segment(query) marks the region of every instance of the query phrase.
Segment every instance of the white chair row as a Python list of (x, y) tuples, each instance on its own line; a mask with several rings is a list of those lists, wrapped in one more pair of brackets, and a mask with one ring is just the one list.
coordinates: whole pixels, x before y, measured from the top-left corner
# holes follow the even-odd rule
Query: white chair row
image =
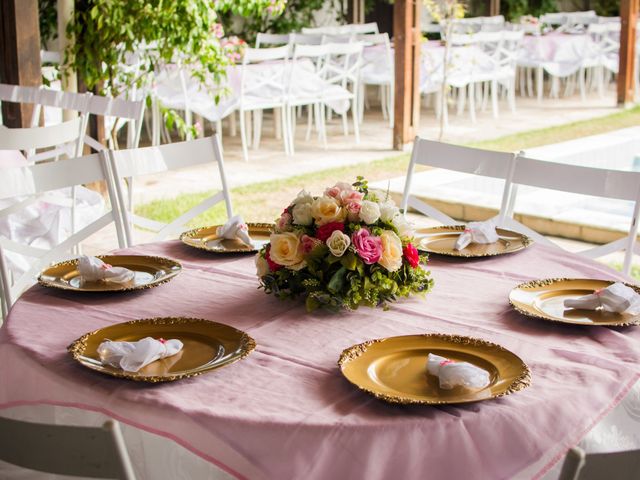
[[(109, 205), (104, 214), (60, 243), (49, 248), (41, 248), (17, 242), (10, 238), (0, 236), (0, 280), (4, 315), (23, 291), (33, 284), (39, 272), (52, 262), (72, 257), (73, 247), (110, 224), (115, 227), (118, 246), (124, 248), (134, 243), (134, 225), (140, 225), (157, 233), (155, 239), (164, 239), (179, 232), (192, 219), (220, 202), (224, 202), (227, 216), (233, 215), (218, 136), (197, 140), (145, 148), (126, 150), (103, 150), (96, 154), (52, 162), (2, 169), (3, 180), (0, 184), (0, 201), (20, 197), (33, 197), (52, 191), (100, 181), (106, 181)], [(137, 217), (127, 201), (127, 179), (208, 163), (212, 163), (217, 167), (220, 190), (167, 225)], [(8, 256), (17, 254), (30, 258), (30, 267), (25, 273), (10, 270)]]
[(514, 219), (514, 206), (517, 200), (518, 186), (528, 186), (590, 196), (633, 202), (634, 206), (629, 231), (625, 237), (607, 244), (588, 249), (579, 253), (589, 258), (596, 258), (621, 250), (625, 250), (623, 273), (629, 275), (632, 260), (634, 253), (640, 253), (636, 240), (640, 213), (640, 172), (605, 169), (558, 163), (529, 158), (522, 152), (518, 154), (491, 151), (453, 145), (421, 139), (416, 137), (406, 180), (401, 208), (405, 210), (411, 207), (445, 224), (457, 224), (457, 221), (412, 194), (412, 183), (415, 166), (420, 165), (498, 179), (504, 182), (503, 191), (499, 213), (495, 219), (498, 226), (509, 228), (528, 235), (544, 245), (555, 245), (549, 240)]
[(312, 28), (307, 27), (302, 29), (302, 33), (307, 34), (334, 35), (364, 34), (371, 33), (379, 33), (379, 29), (376, 22), (370, 22), (372, 23), (356, 24), (352, 24), (333, 26), (314, 27)]

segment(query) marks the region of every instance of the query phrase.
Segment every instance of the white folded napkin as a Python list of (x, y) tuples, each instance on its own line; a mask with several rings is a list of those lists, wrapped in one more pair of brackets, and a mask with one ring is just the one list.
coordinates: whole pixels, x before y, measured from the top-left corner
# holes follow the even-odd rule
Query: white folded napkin
[(601, 308), (605, 311), (611, 312), (636, 314), (640, 313), (640, 295), (633, 289), (619, 282), (617, 282), (605, 288), (596, 291), (592, 294), (590, 294), (576, 298), (572, 298), (564, 300), (564, 307), (577, 309), (594, 310)]
[(441, 389), (450, 390), (457, 386), (462, 386), (471, 389), (482, 389), (489, 385), (490, 381), (489, 373), (483, 369), (466, 362), (458, 362), (430, 353), (428, 356), (427, 369), (429, 373), (439, 378), (439, 384)]
[(82, 255), (78, 260), (77, 268), (83, 281), (97, 281), (102, 280), (119, 283), (125, 283), (131, 281), (135, 276), (134, 272), (123, 267), (114, 267), (93, 256)]
[(235, 215), (227, 222), (222, 226), (218, 227), (216, 234), (219, 236), (228, 239), (239, 239), (248, 246), (252, 246), (252, 241), (248, 233), (248, 227), (240, 215)]
[(466, 226), (464, 231), (458, 238), (454, 246), (455, 250), (461, 250), (468, 246), (470, 243), (487, 244), (493, 243), (499, 240), (499, 236), (496, 231), (496, 227), (492, 220), (482, 222), (469, 222)]
[(103, 364), (110, 365), (124, 370), (128, 372), (136, 372), (147, 365), (157, 360), (172, 356), (180, 352), (183, 347), (183, 343), (178, 339), (167, 340), (147, 337), (135, 342), (129, 342), (105, 340), (99, 346), (97, 351)]

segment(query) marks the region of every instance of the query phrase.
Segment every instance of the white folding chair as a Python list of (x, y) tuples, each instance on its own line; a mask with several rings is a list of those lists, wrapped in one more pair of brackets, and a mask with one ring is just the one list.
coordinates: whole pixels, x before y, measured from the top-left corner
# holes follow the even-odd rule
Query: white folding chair
[[(229, 218), (233, 216), (231, 202), (218, 135), (195, 140), (129, 150), (110, 150), (108, 153), (113, 174), (114, 189), (120, 206), (124, 206), (121, 214), (124, 221), (124, 230), (128, 245), (134, 245), (133, 226), (139, 226), (156, 233), (154, 240), (161, 240), (181, 232), (189, 221), (221, 202), (225, 203), (226, 213)], [(160, 173), (214, 162), (217, 166), (222, 189), (181, 215), (170, 223), (166, 224), (136, 215), (126, 207), (124, 178), (128, 178)]]
[(309, 140), (311, 132), (312, 116), (315, 120), (315, 124), (320, 138), (327, 149), (326, 132), (324, 128), (323, 113), (321, 105), (323, 90), (300, 89), (298, 83), (293, 77), (307, 67), (302, 62), (311, 60), (313, 67), (313, 73), (323, 80), (329, 53), (329, 45), (312, 45), (296, 44), (293, 51), (292, 64), (292, 79), (289, 83), (289, 90), (287, 96), (287, 113), (289, 120), (288, 129), (288, 137), (290, 142), (289, 149), (293, 155), (294, 147), (296, 122), (295, 107), (308, 106), (309, 110), (306, 139)]
[(601, 453), (587, 453), (579, 447), (574, 447), (568, 451), (562, 466), (559, 480), (599, 480), (603, 479), (618, 480), (636, 480), (640, 471), (640, 450), (636, 450)]
[(322, 44), (323, 36), (325, 35), (319, 34), (292, 33), (290, 36), (290, 44), (294, 46), (297, 45), (318, 45)]
[(283, 133), (283, 142), (286, 154), (290, 154), (287, 133), (286, 97), (290, 72), (288, 62), (290, 45), (280, 47), (255, 49), (251, 48), (245, 48), (241, 70), (240, 93), (238, 108), (240, 116), (240, 129), (244, 161), (248, 161), (248, 152), (245, 114), (252, 111), (254, 117), (253, 130), (254, 136), (253, 143), (254, 148), (258, 148), (260, 140), (262, 124), (262, 112), (267, 109), (282, 110), (281, 121)]
[(361, 80), (361, 91), (359, 97), (360, 103), (359, 107), (360, 123), (363, 119), (365, 102), (365, 89), (366, 85), (376, 85), (380, 87), (380, 95), (382, 108), (383, 118), (389, 121), (389, 126), (393, 128), (394, 102), (394, 67), (393, 54), (388, 33), (380, 34), (363, 34), (356, 37), (357, 41), (362, 42), (364, 45), (373, 49), (383, 49), (382, 52), (375, 54), (375, 60), (366, 61), (366, 54), (363, 52), (363, 63), (360, 74)]
[(640, 253), (636, 241), (640, 211), (640, 172), (606, 169), (559, 163), (529, 158), (523, 155), (519, 155), (515, 158), (513, 175), (507, 179), (505, 190), (509, 199), (506, 210), (502, 209), (502, 223), (509, 228), (525, 233), (540, 242), (550, 245), (555, 245), (548, 239), (517, 221), (513, 217), (515, 203), (517, 199), (519, 185), (616, 200), (634, 202), (633, 212), (629, 230), (627, 235), (615, 241), (579, 252), (580, 254), (589, 258), (597, 258), (621, 250), (625, 250), (623, 273), (629, 274), (634, 252)]
[[(115, 224), (119, 247), (126, 247), (122, 218), (117, 203), (117, 196), (112, 186), (109, 163), (103, 152), (86, 156), (19, 167), (10, 167), (2, 170), (3, 182), (0, 182), (0, 200), (26, 198), (0, 211), (0, 219), (12, 214), (20, 212), (34, 203), (34, 198), (48, 192), (100, 181), (106, 181), (108, 186), (108, 197), (111, 203), (111, 208), (99, 218), (94, 220), (77, 232), (73, 229), (71, 234), (59, 244), (51, 248), (42, 248), (23, 244), (11, 238), (0, 236), (0, 276), (2, 280), (4, 303), (7, 310), (19, 295), (34, 282), (41, 269), (52, 262), (69, 258), (74, 247), (93, 234), (112, 223)], [(30, 258), (28, 271), (20, 275), (10, 272), (7, 257), (8, 252)]]
[[(330, 102), (341, 101), (349, 101), (352, 115), (354, 130), (354, 134), (356, 145), (360, 142), (358, 111), (360, 87), (360, 72), (363, 47), (362, 43), (327, 43), (328, 55), (323, 74), (324, 79), (329, 85), (321, 94), (322, 104), (326, 107)], [(346, 112), (341, 114), (344, 134), (348, 135), (349, 131)]]
[[(490, 151), (427, 140), (415, 137), (412, 154), (406, 178), (401, 208), (406, 214), (408, 206), (445, 224), (450, 225), (460, 223), (411, 193), (414, 169), (419, 165), (504, 180), (505, 182), (500, 212), (507, 211), (508, 197), (515, 164), (513, 153)], [(497, 219), (497, 226), (502, 224), (502, 212)]]
[(69, 475), (93, 478), (106, 478), (124, 480), (135, 480), (135, 474), (118, 421), (110, 420), (98, 427), (41, 424), (5, 418), (0, 418), (0, 459), (17, 466), (42, 472), (60, 475)]
[(265, 45), (270, 46), (279, 45), (277, 46), (285, 45), (289, 44), (292, 34), (283, 34), (263, 33), (261, 32), (257, 34), (255, 48), (260, 48)]

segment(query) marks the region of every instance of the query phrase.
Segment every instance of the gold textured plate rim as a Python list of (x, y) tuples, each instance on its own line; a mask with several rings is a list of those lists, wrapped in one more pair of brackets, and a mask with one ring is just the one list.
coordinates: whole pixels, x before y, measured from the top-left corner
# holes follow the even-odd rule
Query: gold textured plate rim
[(516, 248), (499, 252), (495, 252), (479, 254), (470, 254), (459, 251), (452, 250), (448, 251), (434, 251), (422, 245), (422, 239), (431, 234), (451, 232), (463, 232), (466, 227), (465, 225), (445, 225), (441, 226), (420, 228), (416, 232), (417, 245), (416, 247), (419, 251), (431, 254), (438, 255), (462, 258), (479, 258), (496, 256), (514, 253), (524, 250), (534, 243), (534, 240), (524, 234), (507, 229), (497, 227), (496, 230), (502, 235), (514, 236), (519, 237), (521, 244)]
[[(397, 404), (445, 405), (451, 405), (471, 403), (502, 397), (527, 388), (531, 383), (531, 371), (524, 361), (514, 353), (498, 344), (481, 339), (466, 336), (432, 333), (434, 334), (420, 334), (388, 337), (370, 340), (347, 348), (341, 354), (337, 363), (343, 376), (353, 385), (362, 391), (388, 403)], [(522, 371), (503, 391), (484, 398), (460, 400), (441, 400), (421, 399), (387, 394), (362, 386), (345, 374), (344, 367), (365, 353), (370, 346), (389, 340), (402, 338), (422, 338), (426, 340), (433, 338), (457, 344), (466, 345), (472, 347), (484, 347), (496, 349), (513, 357), (514, 361), (519, 362)]]
[[(179, 238), (182, 243), (190, 247), (206, 251), (212, 253), (221, 254), (223, 255), (233, 253), (256, 253), (262, 248), (231, 248), (222, 250), (220, 249), (214, 249), (201, 242), (189, 241), (189, 240), (197, 238), (202, 232), (208, 231), (215, 232), (215, 230), (222, 225), (210, 225), (189, 230), (182, 233)], [(267, 230), (271, 231), (275, 224), (265, 223), (246, 223), (249, 229), (249, 233), (251, 233), (251, 229)]]
[[(68, 291), (96, 293), (104, 293), (109, 292), (113, 293), (148, 289), (156, 287), (168, 282), (176, 276), (182, 271), (182, 265), (177, 261), (166, 257), (145, 255), (97, 255), (96, 258), (100, 259), (114, 266), (121, 266), (126, 267), (127, 263), (118, 263), (118, 260), (129, 258), (143, 258), (155, 261), (160, 265), (166, 266), (172, 270), (161, 277), (146, 284), (129, 286), (122, 284), (115, 284), (111, 286), (118, 286), (118, 288), (101, 289), (91, 288), (74, 287), (67, 283), (58, 283), (54, 280), (48, 280), (42, 277), (47, 276), (47, 272), (54, 269), (65, 267), (77, 267), (78, 258), (51, 264), (40, 273), (37, 280), (39, 285), (49, 288), (53, 288)], [(60, 281), (60, 276), (55, 279)], [(115, 263), (112, 259), (117, 259)]]
[[(133, 320), (110, 325), (90, 332), (82, 336), (69, 345), (67, 349), (74, 360), (84, 367), (105, 375), (146, 383), (164, 383), (197, 376), (229, 365), (245, 358), (256, 348), (256, 342), (250, 335), (243, 331), (229, 325), (200, 318), (184, 317), (156, 317), (150, 318)], [(169, 374), (160, 376), (142, 375), (133, 374), (115, 369), (108, 369), (83, 361), (84, 352), (87, 347), (88, 340), (93, 336), (98, 335), (104, 330), (117, 326), (158, 325), (182, 325), (191, 323), (205, 323), (217, 327), (223, 327), (239, 335), (239, 352), (219, 363), (203, 367), (195, 368), (190, 371), (178, 374)]]
[[(529, 306), (513, 298), (516, 291), (549, 286), (561, 282), (601, 282), (610, 285), (617, 282), (616, 280), (609, 280), (593, 278), (574, 278), (556, 277), (554, 278), (539, 279), (521, 283), (511, 290), (509, 296), (509, 302), (512, 308), (522, 315), (532, 318), (568, 325), (591, 327), (612, 327), (633, 326), (640, 325), (640, 315), (635, 315), (634, 320), (603, 323), (588, 323), (553, 317), (549, 315), (545, 315), (537, 310), (529, 311), (521, 305)], [(626, 282), (619, 282), (633, 289), (640, 294), (640, 287)]]

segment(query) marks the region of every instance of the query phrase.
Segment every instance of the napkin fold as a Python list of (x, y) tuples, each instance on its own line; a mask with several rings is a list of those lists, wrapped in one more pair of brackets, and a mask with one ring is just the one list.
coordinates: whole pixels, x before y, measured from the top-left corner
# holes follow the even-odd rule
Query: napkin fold
[(481, 222), (469, 222), (466, 226), (464, 231), (458, 238), (454, 246), (455, 250), (462, 250), (472, 243), (487, 244), (493, 243), (499, 240), (499, 236), (496, 231), (496, 227), (492, 220)]
[(103, 341), (99, 346), (97, 351), (102, 363), (108, 365), (130, 372), (136, 372), (147, 365), (157, 360), (169, 357), (179, 353), (183, 347), (183, 343), (179, 340), (175, 339), (167, 340), (147, 337), (135, 342), (115, 341), (107, 340)]
[(484, 388), (490, 384), (490, 378), (488, 372), (467, 362), (458, 362), (430, 353), (428, 356), (427, 369), (430, 374), (438, 377), (440, 388), (447, 390), (452, 389), (457, 386), (462, 386), (471, 389), (480, 389)]
[(252, 246), (252, 241), (248, 233), (248, 227), (240, 215), (235, 215), (222, 226), (218, 227), (216, 234), (219, 236), (228, 239), (237, 239), (249, 246)]
[(633, 289), (619, 282), (616, 282), (608, 287), (598, 290), (591, 294), (575, 298), (566, 299), (564, 302), (564, 307), (577, 309), (594, 310), (601, 308), (605, 311), (611, 312), (636, 314), (640, 313), (640, 295)]
[(101, 280), (119, 283), (125, 283), (131, 281), (135, 276), (134, 272), (123, 267), (114, 267), (93, 256), (82, 255), (78, 260), (77, 268), (83, 281), (97, 281)]

